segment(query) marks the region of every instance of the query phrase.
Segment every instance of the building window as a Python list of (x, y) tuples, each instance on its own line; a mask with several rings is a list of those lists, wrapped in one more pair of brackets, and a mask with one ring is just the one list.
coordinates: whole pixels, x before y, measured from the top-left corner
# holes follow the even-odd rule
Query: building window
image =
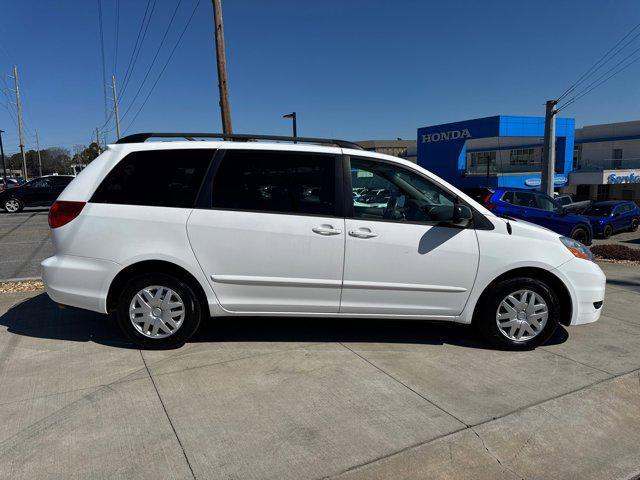
[(496, 173), (496, 151), (486, 151), (482, 152), (470, 152), (468, 173), (481, 174), (486, 174), (488, 169), (489, 173)]
[(605, 185), (601, 184), (597, 186), (597, 193), (596, 197), (597, 201), (604, 201), (609, 199), (609, 195), (610, 191), (609, 189), (609, 185)]
[(619, 148), (614, 148), (612, 152), (613, 166), (611, 166), (615, 169), (620, 168), (622, 168), (622, 166), (623, 150)]
[(574, 168), (579, 169), (582, 167), (582, 144), (575, 144), (574, 146), (573, 161)]
[(510, 151), (510, 166), (522, 166), (531, 165), (535, 164), (534, 149), (532, 148), (525, 148), (521, 149), (514, 149)]

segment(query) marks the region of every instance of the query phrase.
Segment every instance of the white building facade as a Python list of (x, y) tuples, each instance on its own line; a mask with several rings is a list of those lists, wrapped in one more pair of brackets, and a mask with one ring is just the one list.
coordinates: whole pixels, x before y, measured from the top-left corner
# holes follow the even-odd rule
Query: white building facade
[(634, 200), (640, 204), (640, 121), (625, 122), (588, 126), (575, 130), (574, 161), (573, 169), (569, 176), (569, 183), (561, 190), (573, 194), (576, 199), (609, 200), (609, 199)]

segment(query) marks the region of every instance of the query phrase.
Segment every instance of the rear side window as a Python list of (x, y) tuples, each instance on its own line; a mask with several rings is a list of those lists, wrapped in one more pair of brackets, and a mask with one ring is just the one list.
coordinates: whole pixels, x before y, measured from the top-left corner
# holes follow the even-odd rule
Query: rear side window
[(514, 198), (514, 193), (512, 192), (506, 192), (502, 197), (502, 201), (512, 204), (514, 204), (515, 203)]
[(102, 203), (191, 208), (194, 207), (197, 195), (208, 166), (214, 154), (214, 150), (200, 149), (172, 149), (168, 150), (155, 150), (135, 152), (128, 155), (116, 165), (103, 181), (92, 197), (91, 202)]
[(52, 176), (51, 179), (53, 186), (66, 186), (70, 183), (73, 178), (74, 177), (62, 176)]
[(213, 183), (212, 202), (213, 208), (281, 213), (320, 215), (335, 215), (335, 173), (336, 157), (332, 155), (296, 152), (237, 150), (227, 150), (218, 169)]

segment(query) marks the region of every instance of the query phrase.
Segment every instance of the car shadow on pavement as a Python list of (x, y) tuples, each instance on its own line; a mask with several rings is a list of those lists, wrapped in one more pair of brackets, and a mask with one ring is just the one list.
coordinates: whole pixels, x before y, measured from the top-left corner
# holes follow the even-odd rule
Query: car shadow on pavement
[[(287, 317), (226, 317), (202, 321), (199, 331), (188, 343), (245, 342), (305, 342), (392, 343), (438, 345), (448, 344), (479, 349), (492, 349), (478, 337), (470, 327), (453, 323), (401, 320)], [(0, 317), (0, 324), (7, 327), (8, 332), (17, 335), (56, 340), (78, 342), (92, 342), (120, 348), (138, 348), (123, 337), (114, 320), (109, 316), (70, 307), (59, 307), (43, 293), (15, 305)], [(546, 345), (564, 343), (568, 337), (566, 329), (561, 326)]]

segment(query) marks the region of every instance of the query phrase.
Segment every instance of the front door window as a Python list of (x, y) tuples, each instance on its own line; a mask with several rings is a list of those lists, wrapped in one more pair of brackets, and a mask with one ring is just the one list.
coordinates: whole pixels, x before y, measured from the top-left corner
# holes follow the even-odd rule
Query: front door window
[(352, 157), (351, 162), (352, 192), (353, 196), (353, 217), (361, 219), (394, 221), (399, 222), (437, 222), (442, 216), (442, 210), (452, 210), (456, 197), (419, 175), (395, 165)]

